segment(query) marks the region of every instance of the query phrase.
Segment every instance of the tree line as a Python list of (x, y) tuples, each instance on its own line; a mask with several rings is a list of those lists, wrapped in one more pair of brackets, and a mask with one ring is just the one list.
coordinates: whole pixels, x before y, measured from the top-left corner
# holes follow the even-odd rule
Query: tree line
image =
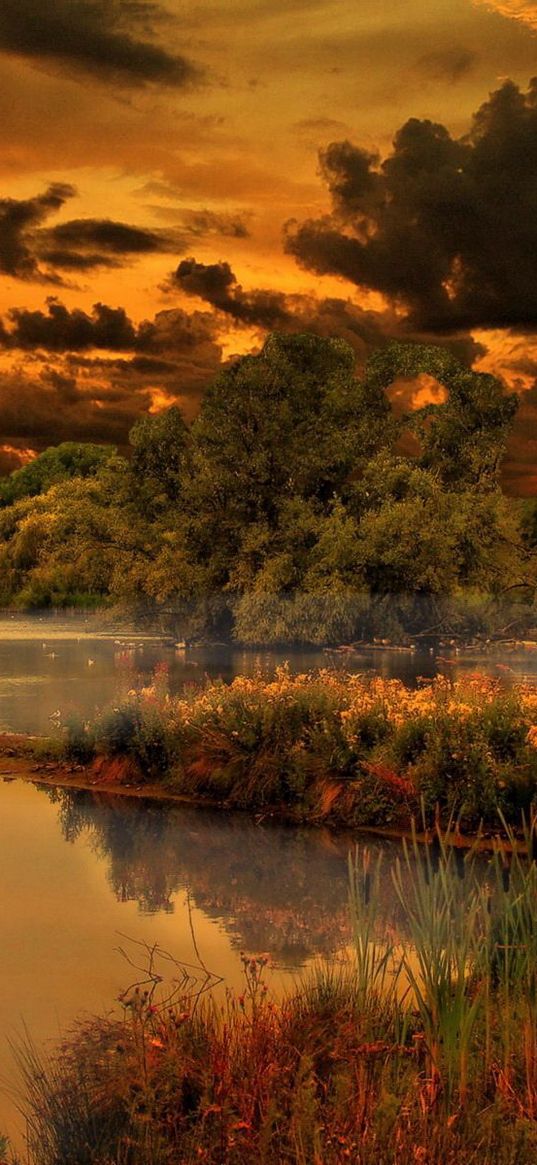
[[(537, 533), (535, 509), (503, 496), (498, 475), (517, 401), (494, 376), (470, 370), (442, 347), (395, 343), (375, 351), (358, 378), (354, 354), (345, 341), (314, 336), (272, 334), (258, 355), (247, 355), (226, 366), (206, 392), (198, 416), (189, 428), (177, 407), (140, 419), (130, 432), (130, 456), (100, 445), (67, 443), (53, 447), (0, 482), (0, 604), (25, 608), (109, 605), (150, 621), (158, 619), (186, 638), (234, 636), (245, 642), (297, 641), (323, 643), (385, 635), (412, 638), (436, 627), (463, 634), (498, 630), (515, 606), (515, 618), (532, 624)], [(442, 399), (396, 417), (387, 392), (394, 381), (423, 374), (443, 387)]]

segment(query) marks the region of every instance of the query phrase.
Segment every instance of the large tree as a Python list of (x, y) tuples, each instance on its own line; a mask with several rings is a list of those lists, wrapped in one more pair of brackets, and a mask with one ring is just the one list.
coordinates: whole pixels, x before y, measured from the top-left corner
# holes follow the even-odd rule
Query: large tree
[(518, 405), (516, 394), (506, 392), (500, 380), (492, 375), (476, 372), (462, 365), (449, 351), (436, 346), (413, 344), (392, 344), (372, 355), (366, 367), (366, 381), (379, 391), (385, 391), (399, 378), (415, 379), (423, 374), (430, 376), (446, 391), (446, 399), (441, 403), (433, 403), (407, 413), (400, 426), (410, 430), (417, 436), (420, 447), (419, 461), (422, 466), (434, 470), (450, 488), (486, 488), (496, 484), (505, 447), (506, 437)]
[(391, 425), (389, 404), (383, 391), (358, 381), (354, 373), (355, 355), (345, 342), (308, 335), (274, 335), (268, 339), (259, 355), (242, 357), (225, 369), (209, 389), (192, 429), (193, 471), (188, 497), (192, 543), (201, 554), (221, 555), (217, 577), (224, 580), (243, 541), (255, 526), (269, 539), (281, 525), (282, 506), (295, 498), (321, 507), (346, 488), (351, 472), (367, 461), (385, 439)]

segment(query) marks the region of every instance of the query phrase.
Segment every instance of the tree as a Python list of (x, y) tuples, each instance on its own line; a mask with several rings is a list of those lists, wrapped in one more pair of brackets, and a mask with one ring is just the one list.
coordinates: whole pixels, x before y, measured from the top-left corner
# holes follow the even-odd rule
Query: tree
[(0, 505), (10, 505), (17, 500), (36, 496), (46, 492), (54, 484), (68, 479), (94, 477), (113, 458), (117, 455), (117, 450), (112, 446), (104, 446), (88, 443), (65, 442), (58, 446), (50, 447), (26, 465), (10, 474), (5, 480), (0, 482)]
[(462, 489), (469, 487), (487, 488), (496, 485), (505, 448), (506, 437), (518, 405), (517, 394), (506, 393), (500, 380), (492, 375), (475, 372), (461, 365), (451, 353), (439, 347), (415, 344), (392, 344), (372, 355), (366, 366), (365, 379), (379, 391), (385, 391), (399, 377), (415, 378), (424, 373), (432, 377), (447, 390), (447, 400), (441, 404), (431, 404), (406, 415), (402, 425), (417, 435), (421, 447), (419, 465), (436, 470), (449, 488)]
[(147, 415), (139, 419), (130, 431), (129, 440), (133, 450), (131, 463), (132, 471), (138, 487), (154, 508), (161, 509), (178, 501), (183, 487), (190, 442), (188, 429), (180, 411), (175, 405), (168, 409), (154, 415)]
[(215, 585), (225, 585), (247, 533), (254, 527), (264, 531), (265, 540), (278, 535), (283, 503), (295, 498), (325, 506), (336, 494), (345, 492), (351, 471), (366, 461), (387, 436), (390, 409), (384, 393), (362, 385), (354, 376), (354, 354), (346, 342), (307, 335), (271, 335), (258, 356), (245, 356), (226, 368), (208, 390), (192, 428), (193, 472), (186, 499), (190, 518), (190, 542), (196, 555), (210, 556), (215, 566)]

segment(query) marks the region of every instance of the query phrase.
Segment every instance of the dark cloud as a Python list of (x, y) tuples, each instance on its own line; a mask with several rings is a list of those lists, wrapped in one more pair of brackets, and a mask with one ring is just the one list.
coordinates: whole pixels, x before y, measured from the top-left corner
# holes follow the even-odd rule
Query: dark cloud
[(537, 251), (537, 78), (524, 95), (513, 82), (507, 82), (476, 112), (469, 135), (455, 140), (444, 126), (411, 118), (396, 135), (392, 153), (383, 161), (348, 142), (331, 144), (320, 159), (333, 199), (333, 213), (317, 220), (288, 224), (286, 247), (304, 267), (318, 272), (339, 275), (359, 286), (378, 290), (405, 312), (409, 331), (444, 334), (474, 328), (537, 327), (537, 283), (534, 258)]
[[(221, 365), (221, 349), (216, 345), (193, 347), (172, 361), (159, 360), (135, 355), (133, 359), (101, 359), (78, 355), (63, 356), (45, 364), (38, 372), (29, 364), (4, 373), (0, 379), (0, 429), (3, 446), (30, 448), (38, 451), (66, 440), (96, 441), (125, 446), (129, 431), (136, 419), (154, 407), (166, 407), (176, 401), (190, 417), (197, 411), (201, 394)], [(17, 457), (13, 453), (7, 461)]]
[(59, 300), (48, 298), (46, 312), (15, 308), (8, 313), (11, 329), (4, 329), (0, 339), (4, 346), (27, 350), (43, 349), (60, 352), (96, 348), (112, 350), (127, 350), (134, 347), (136, 333), (123, 308), (113, 309), (101, 303), (94, 305), (91, 316), (79, 309), (68, 310)]
[(277, 291), (267, 290), (244, 291), (228, 263), (224, 261), (212, 264), (205, 264), (198, 262), (193, 258), (187, 258), (180, 263), (170, 280), (170, 286), (179, 288), (188, 295), (200, 297), (218, 310), (231, 317), (237, 323), (270, 329), (280, 327), (289, 323), (290, 318), (285, 295)]
[(140, 324), (137, 332), (136, 343), (137, 350), (149, 355), (173, 357), (207, 346), (215, 346), (219, 329), (213, 313), (199, 312), (188, 313), (181, 309), (175, 308), (158, 312), (152, 321), (145, 321)]
[(33, 280), (51, 280), (51, 276), (41, 270), (34, 249), (34, 231), (52, 214), (56, 213), (76, 192), (72, 186), (66, 184), (54, 183), (43, 194), (24, 200), (5, 198), (0, 199), (0, 273), (14, 277)]
[[(410, 338), (393, 310), (375, 311), (365, 309), (348, 299), (333, 297), (320, 298), (303, 294), (286, 294), (268, 289), (243, 290), (229, 264), (224, 261), (207, 265), (190, 258), (180, 263), (168, 286), (178, 287), (188, 294), (199, 297), (239, 325), (253, 326), (265, 331), (273, 329), (286, 332), (311, 332), (324, 336), (335, 336), (345, 339), (355, 350), (359, 362), (364, 360), (373, 349), (393, 339)], [(484, 348), (465, 333), (452, 336), (415, 334), (411, 337), (418, 341), (425, 339), (449, 347), (460, 360), (470, 363), (485, 352)]]
[[(0, 346), (13, 350), (58, 352), (82, 352), (94, 349), (122, 352), (137, 352), (144, 355), (147, 369), (154, 371), (160, 358), (173, 361), (193, 349), (209, 349), (221, 352), (216, 340), (218, 326), (213, 313), (203, 312), (187, 313), (181, 309), (171, 309), (157, 313), (153, 320), (147, 320), (135, 327), (122, 307), (114, 308), (102, 303), (94, 304), (91, 314), (79, 309), (69, 309), (56, 298), (48, 297), (46, 311), (12, 308), (7, 317), (7, 325), (0, 320)], [(167, 363), (166, 368), (177, 366)]]
[(40, 260), (53, 268), (64, 270), (88, 270), (99, 267), (122, 267), (129, 258), (160, 252), (176, 253), (184, 248), (183, 240), (176, 232), (143, 228), (112, 220), (84, 218), (67, 221), (39, 233), (34, 241)]
[(82, 250), (98, 248), (105, 252), (119, 255), (144, 254), (175, 249), (176, 239), (165, 232), (136, 227), (115, 220), (85, 218), (72, 220), (57, 225), (47, 232), (47, 239), (60, 246)]
[(461, 46), (453, 46), (437, 50), (423, 56), (417, 61), (416, 68), (421, 74), (434, 80), (445, 80), (454, 83), (464, 78), (473, 70), (478, 58), (475, 52)]
[(71, 74), (82, 72), (125, 86), (143, 86), (149, 83), (183, 88), (199, 78), (199, 70), (183, 56), (171, 52), (153, 42), (153, 32), (165, 12), (159, 4), (133, 0), (17, 0), (2, 0), (0, 7), (0, 50), (11, 55), (20, 55), (39, 64), (52, 65)]
[(118, 260), (97, 252), (89, 252), (85, 254), (77, 251), (71, 251), (59, 249), (44, 250), (40, 253), (40, 259), (46, 264), (49, 269), (78, 272), (93, 271), (97, 268), (119, 268), (122, 264)]
[[(10, 362), (19, 351), (20, 366), (3, 370), (0, 380), (0, 430), (4, 446), (40, 449), (67, 439), (102, 441), (124, 445), (133, 422), (152, 407), (164, 407), (176, 401), (190, 417), (198, 410), (200, 397), (221, 366), (222, 350), (217, 338), (218, 325), (213, 312), (194, 312), (190, 316), (180, 309), (158, 312), (154, 319), (135, 326), (122, 309), (96, 303), (90, 314), (77, 309), (70, 310), (56, 300), (48, 299), (46, 311), (11, 310), (7, 324), (0, 325), (0, 344), (8, 351)], [(7, 454), (2, 461), (0, 448), (0, 464), (5, 463), (7, 472), (17, 454)]]
[(105, 392), (94, 387), (92, 397), (87, 395), (65, 376), (59, 376), (55, 370), (45, 368), (38, 377), (30, 377), (22, 369), (3, 375), (0, 384), (0, 430), (7, 445), (23, 443), (39, 450), (66, 440), (80, 440), (124, 443), (130, 426), (147, 404), (131, 392), (124, 392), (120, 398), (110, 400)]
[(134, 258), (154, 253), (177, 253), (184, 249), (183, 236), (173, 229), (148, 229), (113, 220), (86, 218), (75, 219), (52, 226), (44, 225), (49, 217), (60, 211), (66, 201), (76, 195), (75, 188), (67, 184), (54, 183), (43, 193), (32, 198), (20, 200), (9, 198), (0, 198), (0, 274), (22, 279), (63, 285), (62, 272), (121, 267)]

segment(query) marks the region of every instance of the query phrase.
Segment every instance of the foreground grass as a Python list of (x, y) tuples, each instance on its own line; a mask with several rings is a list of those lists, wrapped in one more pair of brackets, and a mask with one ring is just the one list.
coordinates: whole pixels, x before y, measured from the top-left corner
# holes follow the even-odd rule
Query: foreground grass
[(229, 685), (214, 680), (172, 699), (166, 692), (166, 673), (161, 669), (150, 686), (132, 694), (124, 705), (106, 711), (95, 725), (66, 724), (64, 753), (73, 761), (89, 763), (97, 756), (130, 764), (126, 779), (165, 784), (170, 790), (260, 811), (276, 809), (296, 819), (327, 820), (337, 825), (408, 825), (423, 805), (427, 817), (445, 823), (456, 818), (463, 828), (475, 830), (480, 823), (497, 825), (499, 811), (511, 822), (519, 822), (521, 811), (529, 812), (537, 793), (537, 690), (476, 676), (453, 683), (443, 676), (412, 691), (401, 683), (326, 670), (294, 676), (284, 667), (271, 679), (238, 677)]
[(485, 881), (477, 875), (473, 852), (461, 862), (439, 842), (421, 859), (416, 848), (401, 860), (393, 878), (393, 892), (406, 923), (397, 937), (380, 921), (377, 900), (382, 868), (372, 867), (367, 854), (351, 872), (351, 913), (354, 931), (354, 955), (347, 964), (310, 975), (289, 998), (274, 1003), (265, 985), (266, 961), (262, 956), (244, 957), (245, 994), (219, 1002), (191, 995), (167, 997), (149, 963), (144, 985), (131, 987), (122, 997), (123, 1012), (118, 1018), (85, 1022), (47, 1063), (29, 1046), (19, 1054), (26, 1080), (30, 1159), (33, 1165), (214, 1165), (400, 1165), (532, 1165), (537, 1157), (537, 868), (516, 856), (495, 855)]

